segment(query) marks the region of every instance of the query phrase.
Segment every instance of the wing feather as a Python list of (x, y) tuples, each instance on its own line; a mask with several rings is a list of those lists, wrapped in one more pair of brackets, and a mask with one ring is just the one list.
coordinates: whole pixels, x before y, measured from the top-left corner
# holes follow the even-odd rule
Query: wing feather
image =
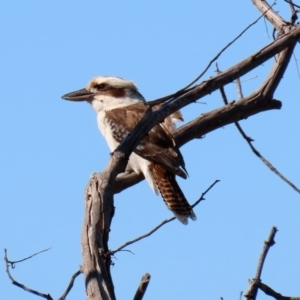
[[(187, 178), (184, 161), (178, 147), (177, 147), (171, 134), (163, 124), (158, 124), (150, 130), (150, 131), (139, 144), (134, 151), (138, 155), (151, 162), (161, 164), (169, 171), (184, 178)], [(133, 129), (144, 115), (148, 107), (143, 103), (137, 103), (135, 104), (124, 107), (106, 111), (106, 119), (112, 130), (114, 138), (120, 143)]]

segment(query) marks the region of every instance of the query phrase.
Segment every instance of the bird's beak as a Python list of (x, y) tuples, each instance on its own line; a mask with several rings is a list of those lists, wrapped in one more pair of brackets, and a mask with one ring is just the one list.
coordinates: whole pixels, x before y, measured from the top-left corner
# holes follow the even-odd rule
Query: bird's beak
[(91, 101), (94, 97), (95, 94), (91, 92), (84, 88), (84, 89), (79, 90), (66, 94), (62, 96), (62, 99), (73, 101)]

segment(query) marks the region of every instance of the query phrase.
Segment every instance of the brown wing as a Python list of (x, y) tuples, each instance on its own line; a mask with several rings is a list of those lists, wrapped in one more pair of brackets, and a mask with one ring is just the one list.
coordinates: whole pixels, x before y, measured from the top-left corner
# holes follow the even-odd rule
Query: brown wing
[[(185, 171), (183, 158), (179, 150), (176, 146), (172, 137), (164, 125), (160, 124), (152, 128), (150, 131), (139, 144), (134, 151), (137, 154), (149, 161), (163, 165), (169, 171), (184, 178), (187, 177), (186, 173), (181, 169), (182, 167)], [(138, 103), (128, 106), (107, 111), (106, 114), (107, 123), (111, 126), (114, 138), (121, 143), (125, 136), (134, 128), (145, 113), (147, 106), (143, 103)]]

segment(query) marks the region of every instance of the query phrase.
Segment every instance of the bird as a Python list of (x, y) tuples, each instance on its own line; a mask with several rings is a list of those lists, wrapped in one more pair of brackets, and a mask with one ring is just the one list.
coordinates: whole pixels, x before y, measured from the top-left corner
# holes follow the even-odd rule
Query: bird
[[(130, 155), (126, 169), (127, 172), (135, 172), (137, 175), (142, 173), (152, 189), (156, 194), (160, 193), (166, 205), (174, 214), (177, 219), (184, 224), (188, 224), (188, 218), (196, 221), (196, 216), (192, 208), (178, 184), (176, 180), (176, 175), (186, 179), (187, 173), (183, 157), (172, 136), (176, 128), (174, 121), (183, 121), (181, 112), (177, 111), (168, 117), (162, 122), (152, 128), (136, 147)], [(144, 115), (147, 109), (146, 100), (139, 91), (134, 82), (119, 77), (107, 76), (99, 76), (92, 79), (85, 88), (63, 95), (61, 99), (72, 101), (85, 101), (91, 104), (97, 115), (97, 121), (99, 129), (106, 141), (112, 153), (132, 130)], [(157, 105), (154, 109), (158, 109)]]

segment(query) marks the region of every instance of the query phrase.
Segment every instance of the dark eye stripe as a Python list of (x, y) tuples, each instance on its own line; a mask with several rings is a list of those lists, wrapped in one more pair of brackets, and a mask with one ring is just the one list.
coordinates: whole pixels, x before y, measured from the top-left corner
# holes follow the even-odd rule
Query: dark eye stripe
[(98, 84), (93, 87), (96, 88), (98, 90), (102, 90), (106, 89), (107, 86), (106, 85), (102, 83), (103, 84)]

